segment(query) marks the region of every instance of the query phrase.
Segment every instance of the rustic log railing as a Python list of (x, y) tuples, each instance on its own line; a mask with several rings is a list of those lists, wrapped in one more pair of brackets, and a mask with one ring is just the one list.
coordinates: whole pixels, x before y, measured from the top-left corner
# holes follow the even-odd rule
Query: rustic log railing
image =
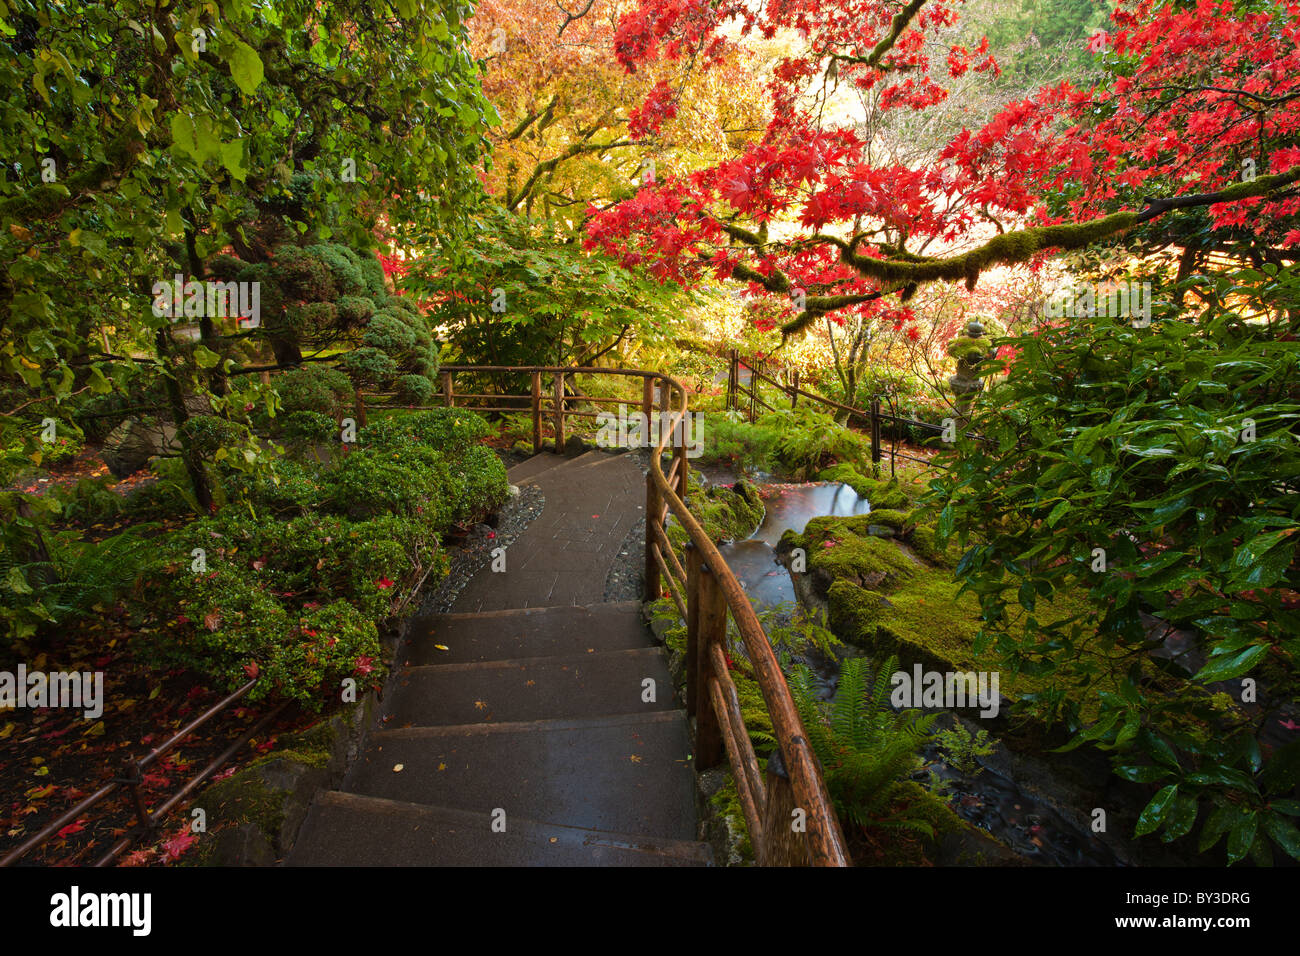
[[(730, 762), (757, 861), (762, 866), (849, 866), (845, 841), (821, 772), (775, 654), (747, 596), (718, 549), (686, 505), (689, 466), (687, 457), (688, 405), (686, 389), (673, 377), (643, 370), (542, 366), (523, 367), (454, 365), (441, 368), (444, 406), (531, 414), (534, 449), (541, 450), (543, 422), (551, 422), (557, 451), (563, 446), (566, 418), (598, 416), (567, 407), (572, 403), (619, 404), (645, 415), (653, 445), (646, 482), (646, 527), (645, 572), (647, 595), (655, 599), (666, 592), (673, 600), (687, 625), (687, 712), (696, 721), (695, 766), (700, 771)], [(771, 718), (779, 749), (762, 774), (742, 717), (726, 654), (729, 618), (739, 634)], [(641, 400), (566, 394), (566, 380), (576, 375), (612, 375), (642, 379)], [(462, 373), (478, 376), (503, 373), (531, 376), (530, 395), (456, 394), (453, 377)], [(670, 514), (688, 534), (685, 568), (670, 544), (665, 523)], [(487, 400), (497, 404), (485, 406), (461, 403)], [(662, 458), (670, 453), (671, 462), (665, 474)]]
[[(883, 459), (882, 423), (890, 422), (940, 434), (945, 431), (944, 426), (882, 412), (880, 395), (873, 396), (867, 409), (860, 409), (809, 391), (800, 386), (800, 373), (798, 369), (790, 369), (787, 373), (788, 381), (784, 383), (766, 374), (767, 365), (764, 361), (745, 359), (735, 348), (727, 352), (728, 370), (726, 401), (728, 409), (742, 411), (741, 395), (748, 399), (746, 413), (751, 423), (756, 419), (759, 405), (769, 411), (777, 410), (760, 396), (759, 383), (763, 381), (788, 397), (791, 409), (795, 408), (800, 397), (846, 415), (849, 420), (857, 418), (867, 423), (870, 431), (872, 461), (878, 464)], [(899, 458), (927, 465), (928, 460), (902, 453), (896, 447), (891, 449), (891, 458)], [(750, 379), (748, 387), (741, 380), (741, 367), (749, 372)], [(985, 439), (967, 431), (966, 436), (981, 441)]]
[(0, 868), (14, 865), (34, 849), (56, 836), (61, 829), (75, 821), (92, 808), (125, 788), (136, 819), (135, 825), (95, 861), (94, 867), (105, 867), (112, 863), (142, 836), (156, 833), (163, 819), (167, 816), (219, 770), (243, 747), (283, 712), (287, 704), (282, 704), (265, 714), (189, 781), (152, 810), (146, 807), (141, 789), (144, 771), (161, 757), (173, 749), (210, 721), (223, 713), (249, 693), (257, 682), (254, 678), (211, 707), (142, 758), (127, 761), (122, 776), (113, 779), (0, 858)]

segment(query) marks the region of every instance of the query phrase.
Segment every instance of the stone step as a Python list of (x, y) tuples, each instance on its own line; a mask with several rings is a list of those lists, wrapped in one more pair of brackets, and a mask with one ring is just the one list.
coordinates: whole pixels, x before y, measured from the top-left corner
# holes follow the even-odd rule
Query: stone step
[(342, 789), (369, 796), (489, 814), (501, 807), (508, 818), (541, 819), (569, 826), (689, 841), (695, 840), (695, 794), (690, 742), (684, 713), (678, 709), (600, 717), (384, 730), (373, 733), (366, 749), (353, 766)]
[(507, 472), (508, 480), (515, 485), (537, 484), (544, 475), (548, 481), (559, 476), (561, 468), (566, 472), (586, 466), (595, 465), (619, 457), (622, 453), (613, 453), (600, 450), (591, 450), (572, 458), (548, 452), (540, 453), (514, 467)]
[(641, 835), (571, 827), (507, 815), (504, 832), (492, 831), (492, 814), (408, 803), (334, 791), (322, 793), (310, 811), (287, 865), (300, 866), (611, 866), (620, 867), (711, 866), (713, 856), (707, 843), (647, 837)]
[(412, 621), (403, 660), (409, 665), (452, 664), (505, 659), (571, 655), (651, 646), (653, 638), (643, 621), (639, 602), (628, 601), (579, 606), (539, 607), (428, 616)]
[[(673, 685), (662, 650), (645, 647), (578, 655), (408, 667), (398, 674), (399, 691), (387, 703), (385, 717), (387, 727), (426, 726), (488, 722), (512, 722), (647, 712), (674, 708)], [(643, 696), (653, 696), (654, 701), (644, 701)], [(653, 681), (652, 689), (643, 683)]]

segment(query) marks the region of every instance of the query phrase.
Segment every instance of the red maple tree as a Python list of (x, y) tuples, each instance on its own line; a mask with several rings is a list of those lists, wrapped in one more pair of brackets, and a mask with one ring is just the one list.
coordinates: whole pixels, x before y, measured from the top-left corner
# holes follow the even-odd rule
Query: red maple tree
[[(692, 58), (699, 69), (721, 61), (728, 45), (795, 29), (802, 39), (798, 50), (775, 63), (769, 85), (772, 118), (763, 136), (718, 165), (644, 184), (633, 196), (605, 210), (590, 209), (586, 240), (665, 280), (689, 283), (708, 276), (746, 281), (750, 291), (791, 297), (796, 312), (782, 331), (798, 332), (819, 316), (842, 317), (849, 309), (893, 323), (912, 318), (904, 304), (927, 281), (963, 281), (973, 290), (981, 272), (998, 265), (1041, 261), (1046, 256), (1145, 228), (1175, 210), (1208, 207), (1213, 229), (1252, 233), (1264, 246), (1299, 242), (1300, 180), (1300, 4), (1236, 5), (1226, 0), (1123, 2), (1112, 15), (1113, 30), (1088, 41), (1107, 67), (1101, 80), (1084, 89), (1063, 83), (1006, 106), (978, 130), (963, 130), (925, 164), (880, 163), (857, 125), (823, 108), (827, 83), (848, 84), (874, 96), (881, 110), (926, 110), (949, 95), (943, 81), (973, 71), (997, 74), (985, 40), (974, 49), (953, 45), (938, 59), (925, 36), (956, 21), (958, 0), (912, 0), (904, 6), (881, 0), (644, 0), (618, 24), (614, 52), (629, 71), (658, 58)], [(654, 133), (653, 113), (672, 110), (671, 91), (657, 87), (642, 108), (644, 130)]]

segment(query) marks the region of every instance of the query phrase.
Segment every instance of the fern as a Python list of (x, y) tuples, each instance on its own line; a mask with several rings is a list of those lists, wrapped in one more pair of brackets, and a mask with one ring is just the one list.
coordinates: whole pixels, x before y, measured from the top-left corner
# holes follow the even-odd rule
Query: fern
[(818, 702), (812, 673), (802, 665), (793, 672), (788, 682), (809, 740), (821, 764), (838, 814), (860, 827), (901, 827), (932, 836), (934, 828), (901, 797), (903, 781), (921, 765), (920, 751), (929, 743), (938, 714), (923, 715), (913, 710), (896, 713), (889, 707), (890, 677), (897, 667), (897, 658), (891, 657), (877, 671), (873, 682), (865, 658), (852, 658), (842, 662), (838, 696), (829, 708)]

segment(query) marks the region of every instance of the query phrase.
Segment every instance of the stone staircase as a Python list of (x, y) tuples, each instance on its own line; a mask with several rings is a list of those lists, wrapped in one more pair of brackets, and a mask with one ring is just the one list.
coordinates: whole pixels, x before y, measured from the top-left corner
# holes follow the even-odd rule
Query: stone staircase
[(603, 602), (606, 576), (644, 507), (644, 472), (629, 455), (591, 452), (572, 459), (543, 453), (510, 470), (511, 482), (541, 486), (545, 509), (507, 550), (505, 572), (483, 568), (460, 593), (453, 612), (414, 621), (382, 714), (339, 790), (318, 794), (286, 863), (290, 865), (382, 865), (682, 866), (711, 864), (710, 847), (696, 840), (695, 786), (687, 719), (675, 696), (664, 656), (641, 618), (639, 602)]

